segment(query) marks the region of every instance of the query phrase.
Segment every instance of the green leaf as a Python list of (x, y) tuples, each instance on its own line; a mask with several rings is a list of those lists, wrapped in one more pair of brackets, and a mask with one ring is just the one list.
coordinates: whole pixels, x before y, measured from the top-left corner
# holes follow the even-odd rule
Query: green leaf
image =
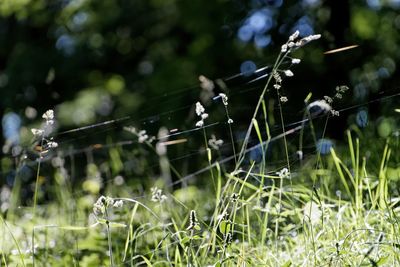
[(389, 258), (390, 257), (383, 257), (379, 259), (376, 263), (377, 266), (382, 266), (386, 264)]
[(231, 228), (231, 224), (230, 221), (226, 220), (223, 220), (219, 225), (219, 229), (221, 233), (225, 234), (230, 232)]
[(181, 244), (185, 244), (189, 242), (190, 241), (190, 237), (188, 236), (184, 237), (181, 241)]

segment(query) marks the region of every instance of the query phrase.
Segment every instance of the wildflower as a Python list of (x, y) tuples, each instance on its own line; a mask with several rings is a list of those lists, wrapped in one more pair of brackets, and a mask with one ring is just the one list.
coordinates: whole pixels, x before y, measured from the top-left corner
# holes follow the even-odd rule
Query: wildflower
[(319, 39), (322, 36), (319, 34), (315, 34), (317, 35), (310, 35), (301, 39), (300, 40), (296, 42), (296, 47), (300, 47), (312, 41)]
[(49, 120), (53, 120), (54, 118), (54, 111), (50, 109), (51, 110), (47, 110), (42, 116), (42, 118), (46, 120), (46, 121)]
[(201, 103), (199, 102), (196, 103), (196, 107), (195, 111), (196, 109), (196, 114), (199, 116), (205, 112), (205, 110)]
[(228, 120), (228, 124), (232, 124), (233, 122), (233, 121), (230, 117)]
[(200, 120), (195, 123), (196, 127), (203, 127), (204, 125), (204, 120), (208, 118), (208, 114), (206, 112), (205, 114), (205, 109), (199, 101), (198, 103), (197, 101), (195, 110), (196, 114), (200, 117)]
[(298, 37), (300, 33), (297, 29), (289, 38), (289, 41), (294, 41), (297, 37), (298, 39)]
[(197, 218), (196, 212), (195, 210), (191, 210), (190, 212), (189, 219), (189, 225), (186, 230), (198, 230), (200, 229), (199, 224)]
[(339, 111), (333, 110), (331, 110), (332, 117), (333, 116), (339, 116), (340, 115)]
[(273, 79), (274, 78), (276, 83), (281, 83), (282, 81), (282, 79), (280, 75), (277, 71), (274, 71), (272, 75), (273, 75)]
[(157, 188), (158, 187), (152, 187), (150, 190), (152, 195), (151, 200), (153, 202), (157, 202), (161, 203), (165, 201), (168, 198), (162, 192), (162, 190)]
[(283, 53), (287, 52), (288, 48), (288, 46), (289, 45), (285, 44), (281, 46), (281, 52)]
[(290, 77), (294, 76), (293, 72), (290, 70), (285, 70), (283, 71), (285, 75), (285, 76)]
[(217, 140), (215, 135), (213, 134), (212, 133), (211, 138), (208, 142), (208, 143), (212, 149), (218, 150), (220, 146), (222, 146), (224, 142), (222, 141), (224, 140), (219, 139)]
[(197, 121), (195, 125), (196, 127), (200, 127), (199, 128), (204, 126), (204, 121), (202, 120), (198, 121)]
[(51, 141), (46, 144), (48, 148), (57, 148), (58, 147), (58, 143), (53, 141)]
[(281, 96), (280, 99), (280, 100), (282, 103), (286, 103), (288, 100), (289, 99), (285, 96)]
[(293, 64), (298, 64), (302, 61), (300, 59), (294, 58), (293, 58), (291, 62)]
[(44, 130), (40, 129), (32, 128), (31, 131), (33, 134), (33, 135), (38, 136), (42, 136), (44, 134)]
[(219, 95), (222, 99), (223, 104), (226, 106), (228, 106), (228, 96), (227, 98), (226, 94), (220, 93)]
[(290, 174), (287, 168), (284, 168), (278, 172), (275, 173), (280, 177), (278, 178), (284, 179), (282, 178), (287, 178), (291, 175)]
[(138, 142), (141, 143), (147, 142), (150, 143), (154, 141), (155, 139), (155, 137), (154, 136), (150, 137), (147, 133), (146, 130), (142, 130), (138, 131), (135, 127), (129, 126), (125, 127), (123, 129), (137, 136), (138, 138)]
[(93, 211), (96, 216), (101, 215), (103, 215), (105, 212), (106, 207), (105, 204), (105, 199), (107, 199), (103, 196), (100, 196), (96, 202), (94, 203), (93, 207)]
[(123, 201), (121, 200), (117, 200), (119, 201), (115, 201), (115, 204), (114, 202), (113, 207), (118, 208), (122, 207), (123, 205)]
[(147, 135), (145, 130), (141, 130), (138, 134), (138, 139), (139, 143), (143, 143), (148, 140), (149, 136)]

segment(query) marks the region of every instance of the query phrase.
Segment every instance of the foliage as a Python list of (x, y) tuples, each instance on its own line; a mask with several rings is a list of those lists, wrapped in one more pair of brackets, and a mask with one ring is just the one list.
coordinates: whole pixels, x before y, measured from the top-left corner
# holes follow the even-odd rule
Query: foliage
[(398, 29), (397, 1), (342, 2), (338, 1), (300, 1), (293, 3), (278, 1), (216, 1), (206, 4), (202, 1), (127, 1), (123, 0), (17, 1), (0, 1), (0, 57), (5, 63), (0, 70), (3, 142), (0, 181), (0, 266), (245, 266), (349, 266), (399, 266), (398, 184), (400, 180), (398, 114), (398, 93), (396, 89)]

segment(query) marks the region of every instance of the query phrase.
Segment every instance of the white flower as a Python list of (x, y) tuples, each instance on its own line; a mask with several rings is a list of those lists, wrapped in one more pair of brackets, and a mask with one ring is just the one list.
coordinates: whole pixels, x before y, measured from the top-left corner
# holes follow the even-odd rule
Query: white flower
[(44, 130), (40, 129), (32, 128), (31, 131), (33, 134), (33, 135), (38, 136), (42, 136), (44, 132)]
[(278, 84), (274, 84), (274, 88), (276, 89), (280, 89), (281, 87), (282, 86)]
[(300, 34), (298, 30), (297, 30), (289, 37), (289, 41), (294, 41), (299, 35)]
[(288, 98), (285, 96), (281, 96), (280, 99), (280, 101), (284, 103), (288, 101)]
[(53, 120), (54, 118), (54, 111), (50, 109), (51, 110), (47, 110), (42, 116), (42, 118), (44, 118), (46, 120)]
[(219, 139), (217, 140), (215, 135), (213, 133), (211, 137), (211, 138), (208, 142), (208, 143), (213, 149), (218, 150), (220, 146), (224, 145), (223, 144), (223, 140)]
[(312, 41), (319, 39), (322, 36), (319, 34), (315, 34), (317, 35), (310, 35), (306, 37), (305, 37), (300, 40), (296, 42), (296, 46), (299, 47), (304, 45)]
[(340, 115), (339, 111), (333, 110), (331, 110), (332, 117), (333, 116), (339, 116)]
[(234, 122), (230, 117), (228, 120), (228, 124), (232, 124)]
[(222, 99), (223, 104), (226, 106), (228, 106), (228, 96), (227, 98), (226, 94), (220, 93), (219, 95)]
[(139, 143), (143, 143), (148, 140), (149, 136), (147, 135), (145, 130), (141, 130), (138, 134), (138, 141)]
[(197, 121), (195, 125), (197, 127), (203, 127), (204, 125), (204, 121), (202, 120), (198, 121)]
[(58, 143), (54, 142), (55, 141), (51, 141), (47, 143), (47, 147), (50, 148), (54, 148), (58, 147)]
[(282, 44), (281, 51), (283, 53), (287, 52), (288, 47), (287, 44), (284, 44), (283, 46)]
[(286, 76), (288, 77), (292, 77), (294, 75), (292, 71), (290, 70), (285, 70), (283, 71)]
[(196, 114), (199, 116), (205, 112), (205, 110), (201, 103), (199, 102), (196, 103), (196, 107), (195, 111), (196, 109)]
[(162, 190), (157, 188), (158, 187), (153, 187), (150, 189), (152, 194), (151, 201), (153, 202), (157, 202), (161, 203), (165, 201), (167, 199), (167, 195), (166, 197), (162, 192)]
[(290, 174), (287, 168), (284, 168), (278, 172), (275, 173), (281, 178), (281, 179), (286, 178), (290, 176)]
[(293, 58), (291, 62), (293, 64), (298, 64), (302, 61), (300, 59), (294, 58)]
[(207, 113), (203, 113), (202, 115), (201, 113), (201, 119), (203, 120), (208, 118), (208, 114)]
[(123, 205), (123, 201), (121, 200), (117, 200), (119, 201), (115, 201), (115, 204), (114, 202), (113, 207), (118, 208), (122, 207)]

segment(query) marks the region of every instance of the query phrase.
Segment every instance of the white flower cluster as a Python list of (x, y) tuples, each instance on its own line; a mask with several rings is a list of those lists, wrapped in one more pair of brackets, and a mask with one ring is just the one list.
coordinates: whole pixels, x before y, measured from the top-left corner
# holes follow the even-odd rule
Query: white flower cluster
[(285, 96), (281, 96), (280, 99), (280, 100), (282, 103), (286, 103), (288, 100), (289, 99)]
[(138, 137), (138, 142), (141, 143), (149, 142), (149, 143), (153, 142), (155, 138), (154, 136), (150, 137), (147, 133), (146, 130), (142, 130), (138, 131), (135, 127), (124, 127), (124, 131), (125, 130), (129, 132), (130, 132)]
[(294, 76), (293, 72), (290, 70), (285, 70), (283, 71), (285, 75), (285, 76), (290, 77)]
[(54, 111), (50, 109), (51, 110), (47, 110), (42, 116), (42, 118), (46, 120), (46, 124), (49, 125), (55, 124), (54, 123)]
[(233, 122), (233, 121), (229, 116), (227, 108), (228, 104), (228, 97), (225, 95), (227, 94), (221, 93), (218, 95), (221, 97), (223, 105), (224, 105), (227, 113), (228, 119), (228, 124), (232, 124)]
[[(283, 45), (282, 44), (281, 51), (283, 53), (288, 53), (295, 49), (296, 49), (314, 40), (316, 40), (320, 38), (322, 36), (319, 34), (306, 36), (306, 37), (299, 39), (298, 38), (300, 34), (301, 33), (297, 30), (290, 36), (287, 42)], [(291, 62), (294, 64), (297, 64), (295, 63)]]
[(272, 73), (272, 77), (273, 77), (275, 81), (274, 88), (278, 90), (281, 88), (282, 79), (280, 75), (277, 71), (275, 71)]
[(111, 207), (119, 208), (123, 206), (123, 202), (122, 200), (118, 200), (116, 201), (112, 198), (110, 197), (100, 196), (96, 202), (93, 206), (93, 211), (96, 216), (102, 216), (106, 215), (106, 210)]
[(41, 139), (41, 154), (49, 151), (49, 149), (56, 148), (58, 147), (58, 143), (56, 142), (51, 138), (49, 140), (44, 136), (47, 135), (51, 132), (51, 127), (54, 123), (54, 111), (50, 109), (45, 112), (42, 116), (42, 117), (45, 121), (45, 125), (40, 128), (41, 129), (33, 128), (31, 130), (32, 134), (36, 137)]
[(198, 117), (199, 115), (200, 119), (200, 120), (195, 123), (196, 127), (203, 127), (204, 125), (204, 120), (208, 118), (208, 114), (206, 113), (204, 108), (200, 102), (197, 102), (196, 105), (195, 110)]
[(208, 140), (208, 143), (210, 147), (216, 150), (219, 150), (219, 146), (220, 148), (223, 144), (224, 143), (223, 140), (219, 139), (217, 140), (215, 135), (213, 133), (211, 136), (211, 139)]
[(163, 203), (167, 198), (167, 196), (163, 194), (161, 189), (156, 188), (158, 187), (153, 187), (149, 190), (151, 190), (152, 197), (151, 195), (151, 201), (154, 202)]
[[(46, 126), (53, 125), (54, 123), (54, 111), (50, 109), (51, 110), (47, 110), (42, 116), (43, 119), (45, 119), (45, 122)], [(33, 135), (37, 137), (42, 137), (45, 133), (46, 131), (45, 127), (43, 127), (40, 129), (32, 128), (31, 131)]]
[(290, 175), (290, 173), (288, 169), (286, 168), (284, 168), (278, 172), (275, 173), (280, 177), (278, 178), (282, 178), (280, 179), (288, 178)]

